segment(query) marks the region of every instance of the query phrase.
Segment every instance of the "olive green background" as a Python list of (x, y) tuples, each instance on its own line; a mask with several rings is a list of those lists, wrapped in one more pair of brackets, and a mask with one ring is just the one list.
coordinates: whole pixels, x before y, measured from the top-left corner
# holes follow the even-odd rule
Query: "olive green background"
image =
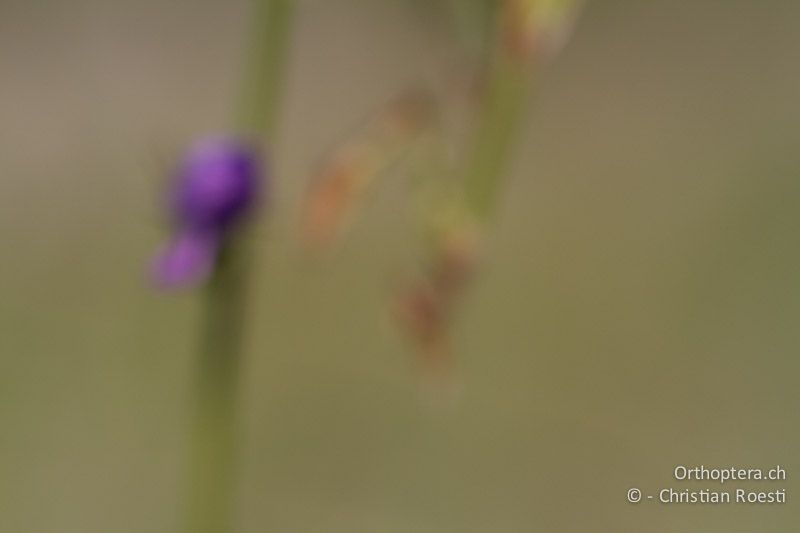
[[(388, 288), (413, 269), (415, 244), (406, 185), (399, 174), (379, 187), (342, 247), (324, 263), (309, 261), (296, 244), (297, 202), (318, 157), (373, 108), (408, 85), (440, 83), (455, 62), (455, 44), (442, 11), (423, 1), (319, 0), (300, 2), (280, 138), (272, 147), (274, 192), (269, 222), (256, 232), (259, 253), (252, 299), (242, 397), (242, 446), (238, 532), (742, 532), (784, 533), (800, 526), (800, 391), (798, 384), (800, 333), (800, 3), (789, 0), (600, 0), (590, 3), (568, 47), (546, 71), (509, 176), (500, 215), (490, 233), (486, 265), (455, 326), (462, 394), (453, 408), (432, 408), (419, 399), (410, 351), (387, 317)], [(172, 532), (179, 524), (184, 445), (200, 300), (196, 294), (161, 295), (146, 287), (144, 272), (151, 253), (166, 234), (157, 196), (164, 171), (178, 148), (198, 134), (225, 130), (237, 88), (247, 14), (247, 2), (0, 1), (0, 532)], [(732, 483), (727, 488), (788, 489), (789, 503), (782, 506), (672, 506), (626, 503), (626, 490), (717, 486), (676, 482), (670, 476), (675, 465), (786, 467), (787, 483)]]

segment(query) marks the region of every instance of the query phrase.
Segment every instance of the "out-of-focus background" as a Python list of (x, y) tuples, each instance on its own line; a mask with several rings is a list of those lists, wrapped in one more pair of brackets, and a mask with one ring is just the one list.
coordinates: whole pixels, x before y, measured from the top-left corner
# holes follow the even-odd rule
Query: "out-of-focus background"
[[(413, 267), (414, 235), (409, 226), (408, 191), (400, 179), (381, 185), (341, 249), (324, 263), (308, 262), (295, 242), (296, 206), (317, 159), (368, 112), (406, 86), (438, 83), (458, 57), (453, 32), (438, 2), (321, 0), (299, 3), (280, 138), (274, 148), (274, 197), (270, 222), (257, 231), (259, 253), (245, 364), (239, 530), (245, 532), (788, 532), (800, 525), (800, 414), (800, 240), (800, 3), (793, 0), (600, 0), (589, 3), (569, 45), (546, 71), (512, 167), (482, 276), (466, 302), (455, 331), (463, 393), (452, 409), (432, 409), (419, 399), (408, 347), (387, 318), (387, 287)], [(248, 9), (246, 1), (0, 1), (0, 532), (170, 532), (179, 524), (186, 428), (200, 300), (196, 295), (155, 294), (144, 282), (145, 265), (165, 233), (157, 191), (174, 153), (196, 135), (225, 129), (238, 86)], [(673, 506), (626, 503), (626, 490), (716, 486), (675, 482), (670, 475), (677, 464), (787, 468), (786, 483), (738, 483), (723, 488), (788, 489), (784, 506)]]

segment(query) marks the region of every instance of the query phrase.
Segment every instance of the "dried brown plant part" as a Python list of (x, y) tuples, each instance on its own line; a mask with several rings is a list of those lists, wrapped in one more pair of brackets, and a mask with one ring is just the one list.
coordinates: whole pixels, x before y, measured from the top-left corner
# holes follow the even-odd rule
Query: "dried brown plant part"
[(399, 325), (415, 348), (417, 368), (421, 376), (430, 382), (444, 382), (449, 381), (454, 372), (454, 365), (448, 327), (450, 307), (449, 303), (437, 287), (423, 278), (399, 291), (395, 301), (394, 314)]
[(501, 43), (507, 54), (517, 60), (531, 63), (538, 59), (546, 59), (556, 54), (568, 38), (582, 0), (504, 0), (501, 9), (500, 19)]
[(436, 120), (436, 104), (432, 94), (419, 90), (410, 90), (395, 98), (383, 106), (349, 137), (336, 147), (323, 159), (311, 181), (304, 199), (301, 211), (301, 240), (311, 249), (323, 250), (331, 247), (342, 235), (359, 209), (366, 193), (384, 171), (391, 167), (409, 150), (411, 146)]
[[(580, 2), (576, 0), (504, 0), (498, 4), (498, 15), (493, 56), (487, 67), (484, 91), (480, 100), (476, 102), (478, 120), (471, 149), (464, 153), (462, 190), (430, 216), (433, 245), (431, 259), (423, 280), (406, 299), (411, 301), (402, 326), (417, 343), (421, 358), (442, 357), (440, 348), (451, 326), (453, 310), (475, 274), (479, 253), (482, 229), (491, 221), (509, 158), (518, 135), (534, 79), (533, 73), (540, 59), (549, 57), (569, 27)], [(453, 359), (448, 350), (447, 357)]]
[(440, 231), (437, 235), (429, 266), (422, 277), (398, 292), (395, 298), (395, 317), (399, 327), (414, 347), (421, 380), (429, 388), (451, 389), (455, 382), (455, 361), (451, 341), (451, 330), (454, 311), (477, 266), (478, 258), (477, 235), (472, 225), (462, 224)]

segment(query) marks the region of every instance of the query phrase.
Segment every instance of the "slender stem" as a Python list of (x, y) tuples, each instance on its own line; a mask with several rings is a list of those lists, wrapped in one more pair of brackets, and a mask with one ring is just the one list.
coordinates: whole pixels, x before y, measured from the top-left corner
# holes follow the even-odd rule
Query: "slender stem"
[(194, 421), (191, 436), (189, 497), (185, 529), (187, 533), (221, 533), (230, 531), (233, 512), (234, 490), (237, 391), (241, 354), (246, 285), (245, 257), (231, 248), (225, 251), (226, 257), (207, 287), (203, 328), (198, 364), (199, 372), (196, 392)]
[[(239, 376), (243, 345), (251, 253), (246, 227), (242, 233), (225, 243), (215, 272), (206, 290), (205, 313), (200, 342), (194, 418), (190, 437), (188, 497), (185, 524), (186, 533), (229, 533), (233, 526), (236, 461), (237, 408)], [(241, 103), (237, 111), (236, 128), (256, 145), (268, 137), (273, 143), (277, 123), (284, 62), (290, 31), (292, 0), (257, 0)]]
[(455, 32), (464, 49), (474, 58), (484, 58), (487, 42), (490, 35), (493, 21), (491, 0), (448, 0), (447, 5), (449, 9)]
[(236, 126), (242, 134), (257, 137), (273, 137), (277, 126), (278, 113), (282, 90), (283, 74), (291, 30), (291, 22), (294, 5), (294, 0), (256, 0), (253, 30), (251, 34), (249, 63), (246, 70), (239, 108), (237, 109)]
[(522, 65), (514, 58), (504, 54), (497, 54), (492, 63), (484, 103), (480, 115), (471, 152), (467, 158), (463, 184), (465, 201), (469, 210), (479, 223), (483, 223), (492, 213), (512, 149), (524, 120), (534, 76), (530, 65)]
[(464, 171), (464, 202), (480, 224), (492, 214), (509, 158), (524, 120), (528, 102), (543, 58), (553, 52), (546, 50), (561, 40), (581, 5), (583, 0), (551, 0), (547, 2), (535, 0), (510, 0), (497, 6), (498, 10), (507, 10), (497, 14), (492, 61), (490, 65), (486, 93), (473, 146)]

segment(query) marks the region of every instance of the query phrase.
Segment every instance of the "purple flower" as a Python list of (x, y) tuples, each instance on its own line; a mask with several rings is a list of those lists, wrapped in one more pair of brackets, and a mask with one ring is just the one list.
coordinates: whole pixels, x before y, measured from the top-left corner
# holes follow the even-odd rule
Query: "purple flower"
[(162, 287), (180, 287), (196, 285), (205, 281), (213, 271), (219, 249), (229, 235), (229, 230), (251, 210), (259, 196), (261, 171), (259, 161), (253, 149), (239, 141), (229, 138), (208, 138), (195, 143), (188, 151), (179, 167), (170, 195), (170, 206), (174, 218), (175, 233), (171, 241), (157, 256), (152, 266), (152, 274), (156, 284)]
[(172, 239), (157, 255), (152, 266), (152, 271), (155, 282), (161, 287), (171, 287), (191, 285), (201, 282), (208, 278), (213, 269), (219, 243), (219, 236), (215, 233), (184, 231)]
[(233, 139), (219, 138), (200, 140), (191, 147), (179, 169), (173, 196), (174, 208), (180, 223), (194, 227), (224, 229), (241, 216), (254, 201), (258, 186), (258, 163), (252, 149)]

